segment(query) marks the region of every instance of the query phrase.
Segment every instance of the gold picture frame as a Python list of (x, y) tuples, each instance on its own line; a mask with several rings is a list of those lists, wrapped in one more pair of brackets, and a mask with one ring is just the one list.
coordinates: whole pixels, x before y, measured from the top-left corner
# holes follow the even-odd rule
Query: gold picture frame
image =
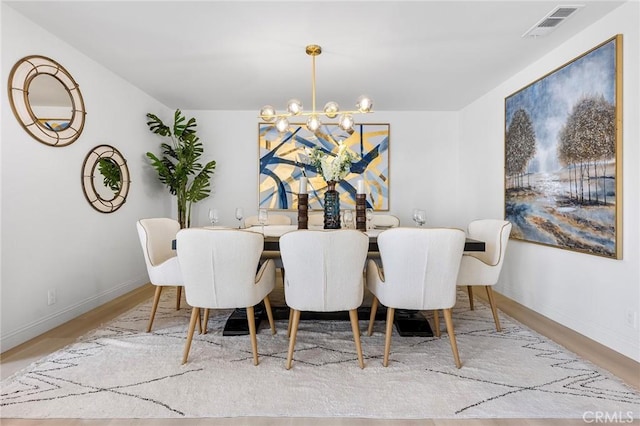
[(622, 35), (617, 35), (606, 41), (505, 98), (505, 216), (513, 225), (511, 238), (558, 248), (617, 259), (622, 257)]

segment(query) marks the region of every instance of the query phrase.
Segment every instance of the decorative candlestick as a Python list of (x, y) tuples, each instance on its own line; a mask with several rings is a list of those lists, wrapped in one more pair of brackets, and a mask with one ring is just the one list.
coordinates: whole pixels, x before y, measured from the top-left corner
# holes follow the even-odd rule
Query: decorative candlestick
[(299, 193), (298, 196), (298, 229), (308, 229), (308, 193)]
[(366, 231), (366, 194), (362, 194), (358, 193), (356, 196), (356, 230)]
[(300, 178), (299, 185), (299, 189), (298, 193), (301, 194), (307, 194), (307, 188), (308, 180), (306, 176), (301, 176)]

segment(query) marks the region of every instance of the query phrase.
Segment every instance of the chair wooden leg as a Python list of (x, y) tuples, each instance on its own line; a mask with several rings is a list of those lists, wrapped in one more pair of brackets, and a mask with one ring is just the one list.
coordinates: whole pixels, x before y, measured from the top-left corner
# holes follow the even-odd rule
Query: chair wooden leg
[(467, 286), (469, 300), (470, 310), (474, 310), (473, 291), (473, 287), (470, 285)]
[(289, 339), (291, 336), (291, 331), (292, 323), (294, 315), (294, 310), (292, 309), (290, 309), (288, 321), (287, 336)]
[(374, 296), (372, 302), (371, 310), (368, 328), (367, 335), (371, 336), (373, 332), (373, 327), (376, 314), (379, 303), (379, 301), (376, 296)]
[(358, 320), (358, 313), (356, 309), (354, 309), (349, 311), (349, 314), (356, 347), (358, 362), (361, 369), (365, 368), (364, 367), (363, 357), (360, 336), (360, 332)]
[(255, 321), (254, 308), (255, 307), (251, 306), (246, 308), (246, 312), (251, 342), (253, 355), (253, 363), (257, 366), (259, 362), (258, 359), (257, 342)]
[(502, 331), (497, 311), (497, 307), (495, 301), (493, 293), (492, 288), (491, 286), (485, 286), (487, 294), (490, 304), (493, 316), (497, 331), (500, 332)]
[(293, 355), (296, 339), (297, 333), (300, 317), (301, 312), (297, 310), (292, 309), (290, 313), (290, 321), (291, 321), (289, 346), (286, 365), (286, 369), (288, 370), (291, 368)]
[(207, 334), (208, 328), (209, 310), (210, 309), (206, 308), (204, 310), (204, 315), (202, 328), (202, 332), (203, 334)]
[(272, 309), (269, 298), (267, 295), (263, 300), (267, 314), (272, 334), (272, 335), (276, 335), (276, 330), (273, 316)]
[(185, 364), (187, 361), (194, 332), (196, 323), (200, 316), (200, 308), (196, 307), (192, 307), (192, 313), (187, 337), (187, 341), (186, 341), (183, 355), (182, 364)]
[(181, 305), (182, 291), (182, 286), (177, 286), (176, 289), (176, 295), (177, 293), (176, 302), (176, 310), (180, 310)]
[(448, 333), (453, 354), (455, 362), (457, 368), (461, 368), (461, 364), (458, 351), (457, 345), (452, 318), (452, 314), (451, 309), (444, 309), (443, 311), (447, 329), (447, 333)]
[(439, 316), (439, 312), (438, 310), (434, 310), (433, 312), (434, 318), (434, 332), (436, 337), (439, 338), (441, 337), (440, 325)]
[(163, 287), (161, 286), (156, 286), (150, 318), (148, 323), (147, 332), (151, 332), (152, 326), (160, 298)]
[(391, 343), (391, 338), (393, 326), (395, 309), (390, 307), (387, 307), (386, 329), (385, 340), (384, 356), (383, 361), (383, 366), (387, 368), (388, 364)]

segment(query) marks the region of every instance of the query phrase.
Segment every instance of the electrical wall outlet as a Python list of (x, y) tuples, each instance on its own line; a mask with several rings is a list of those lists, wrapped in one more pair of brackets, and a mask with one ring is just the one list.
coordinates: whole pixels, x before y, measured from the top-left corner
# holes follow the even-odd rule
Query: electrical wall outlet
[(625, 313), (625, 321), (626, 325), (634, 329), (638, 329), (638, 312), (630, 309), (628, 309)]
[(52, 289), (48, 290), (48, 305), (52, 305), (56, 303), (56, 289)]

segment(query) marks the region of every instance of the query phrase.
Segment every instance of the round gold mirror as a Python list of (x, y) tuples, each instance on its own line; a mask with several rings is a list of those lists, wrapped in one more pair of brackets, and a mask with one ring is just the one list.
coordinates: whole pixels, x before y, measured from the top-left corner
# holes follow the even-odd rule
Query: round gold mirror
[(80, 135), (83, 129), (86, 113), (82, 96), (77, 84), (67, 70), (55, 61), (43, 56), (34, 55), (23, 58), (14, 65), (9, 76), (8, 87), (9, 100), (14, 114), (25, 130), (37, 140), (47, 145), (61, 147), (73, 143)]
[(129, 188), (130, 180), (129, 173), (126, 161), (117, 149), (109, 145), (99, 145), (92, 149), (87, 155), (84, 161), (82, 173), (82, 183), (85, 196), (92, 207), (102, 213), (110, 213), (115, 211), (121, 207), (126, 200)]

